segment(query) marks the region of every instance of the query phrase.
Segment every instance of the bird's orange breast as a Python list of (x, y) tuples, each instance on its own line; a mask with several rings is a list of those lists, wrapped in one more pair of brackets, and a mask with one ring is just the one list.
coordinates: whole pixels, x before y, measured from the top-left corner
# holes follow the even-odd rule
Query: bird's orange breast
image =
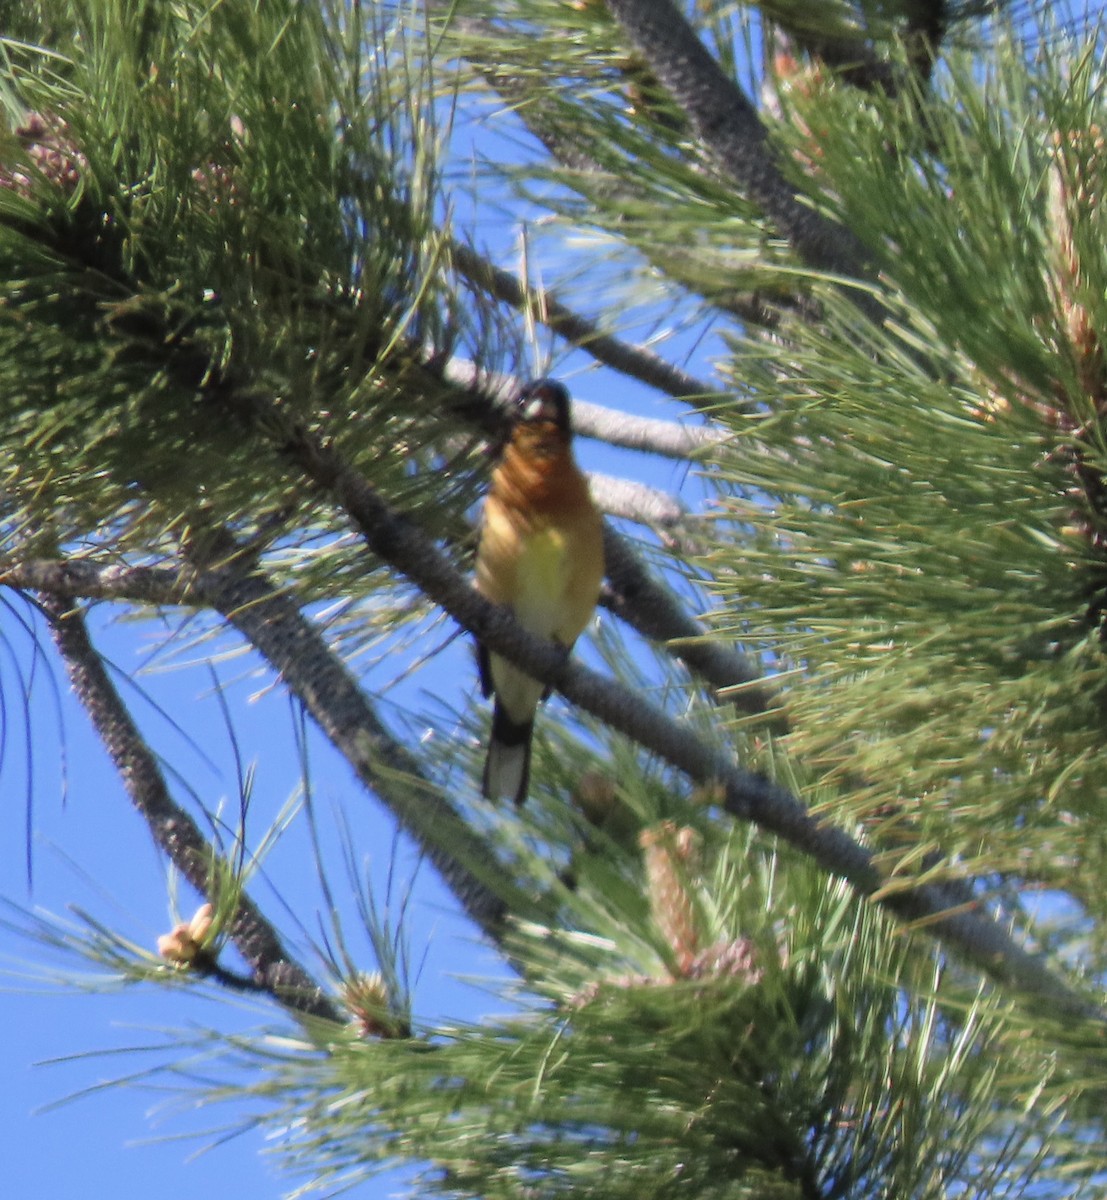
[(517, 434), (494, 473), (485, 506), (477, 575), (477, 588), (492, 601), (510, 605), (523, 625), (535, 633), (571, 645), (587, 623), (595, 606), (603, 573), (602, 525), (583, 476), (563, 442), (543, 441), (528, 429), (529, 439)]
[(593, 506), (586, 479), (577, 466), (568, 447), (562, 438), (541, 425), (537, 428), (525, 427), (517, 431), (493, 475), (489, 494), (524, 518), (532, 518), (538, 522), (558, 519), (559, 514), (568, 514), (575, 510), (592, 510)]

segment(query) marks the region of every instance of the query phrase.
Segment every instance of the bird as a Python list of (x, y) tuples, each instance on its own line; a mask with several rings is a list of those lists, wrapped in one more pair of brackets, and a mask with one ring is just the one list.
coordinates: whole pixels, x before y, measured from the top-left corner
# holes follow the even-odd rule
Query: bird
[[(524, 385), (517, 396), (505, 448), (492, 476), (484, 503), (475, 575), (476, 591), (492, 602), (510, 607), (519, 623), (532, 634), (561, 643), (567, 654), (594, 614), (604, 573), (602, 518), (592, 499), (587, 480), (573, 458), (569, 392), (561, 382), (543, 377)], [(533, 725), (538, 704), (546, 698), (550, 689), (481, 644), (477, 645), (482, 695), (494, 697), (494, 708), (481, 792), (489, 800), (512, 799), (521, 807), (528, 793)]]

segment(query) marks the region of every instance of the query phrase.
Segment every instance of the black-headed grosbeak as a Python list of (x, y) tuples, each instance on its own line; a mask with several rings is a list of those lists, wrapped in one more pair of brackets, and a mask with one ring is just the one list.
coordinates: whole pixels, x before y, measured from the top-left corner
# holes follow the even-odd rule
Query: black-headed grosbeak
[[(586, 479), (572, 456), (568, 390), (560, 383), (542, 378), (525, 386), (520, 394), (505, 450), (493, 474), (485, 505), (476, 569), (476, 588), (490, 601), (510, 606), (522, 627), (539, 636), (557, 641), (569, 650), (594, 612), (604, 572), (601, 517), (592, 500)], [(483, 793), (488, 799), (511, 798), (520, 806), (527, 795), (533, 725), (537, 705), (549, 690), (511, 663), (479, 646), (478, 651), (483, 695), (495, 694), (494, 714), (483, 779)]]

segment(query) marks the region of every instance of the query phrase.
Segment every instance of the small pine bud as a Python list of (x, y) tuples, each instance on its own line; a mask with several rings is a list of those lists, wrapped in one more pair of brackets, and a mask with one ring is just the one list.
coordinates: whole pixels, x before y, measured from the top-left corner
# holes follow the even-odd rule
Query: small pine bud
[[(87, 158), (82, 154), (69, 134), (69, 126), (59, 118), (50, 114), (31, 112), (13, 132), (25, 150), (27, 156), (39, 173), (58, 188), (70, 193), (75, 191), (88, 164)], [(0, 186), (15, 191), (24, 196), (30, 195), (32, 188), (32, 177), (16, 166), (0, 163)]]
[(690, 977), (697, 979), (726, 977), (739, 978), (750, 985), (760, 982), (764, 971), (757, 964), (756, 952), (752, 942), (744, 937), (715, 943), (697, 955), (689, 970)]
[(651, 910), (654, 921), (665, 937), (673, 953), (679, 975), (686, 978), (700, 950), (695, 908), (692, 892), (692, 882), (699, 870), (699, 838), (693, 829), (665, 821), (642, 832), (638, 840), (643, 852)]
[(351, 1016), (351, 1022), (361, 1037), (387, 1039), (405, 1037), (411, 1035), (406, 1022), (393, 1011), (390, 994), (387, 984), (380, 973), (357, 973), (343, 983), (341, 990), (342, 1002)]
[(186, 967), (192, 964), (204, 949), (204, 943), (211, 929), (213, 921), (213, 906), (209, 903), (205, 903), (196, 912), (190, 921), (178, 923), (169, 934), (160, 936), (156, 941), (159, 955), (175, 966)]

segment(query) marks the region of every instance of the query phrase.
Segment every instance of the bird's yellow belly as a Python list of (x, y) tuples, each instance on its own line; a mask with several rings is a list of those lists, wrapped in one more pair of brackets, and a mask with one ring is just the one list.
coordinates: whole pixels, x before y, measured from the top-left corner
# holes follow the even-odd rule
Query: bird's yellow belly
[(528, 539), (526, 547), (517, 565), (517, 590), (513, 606), (519, 622), (529, 631), (546, 638), (556, 636), (565, 619), (565, 593), (569, 547), (562, 532), (554, 528), (547, 528), (533, 533)]

